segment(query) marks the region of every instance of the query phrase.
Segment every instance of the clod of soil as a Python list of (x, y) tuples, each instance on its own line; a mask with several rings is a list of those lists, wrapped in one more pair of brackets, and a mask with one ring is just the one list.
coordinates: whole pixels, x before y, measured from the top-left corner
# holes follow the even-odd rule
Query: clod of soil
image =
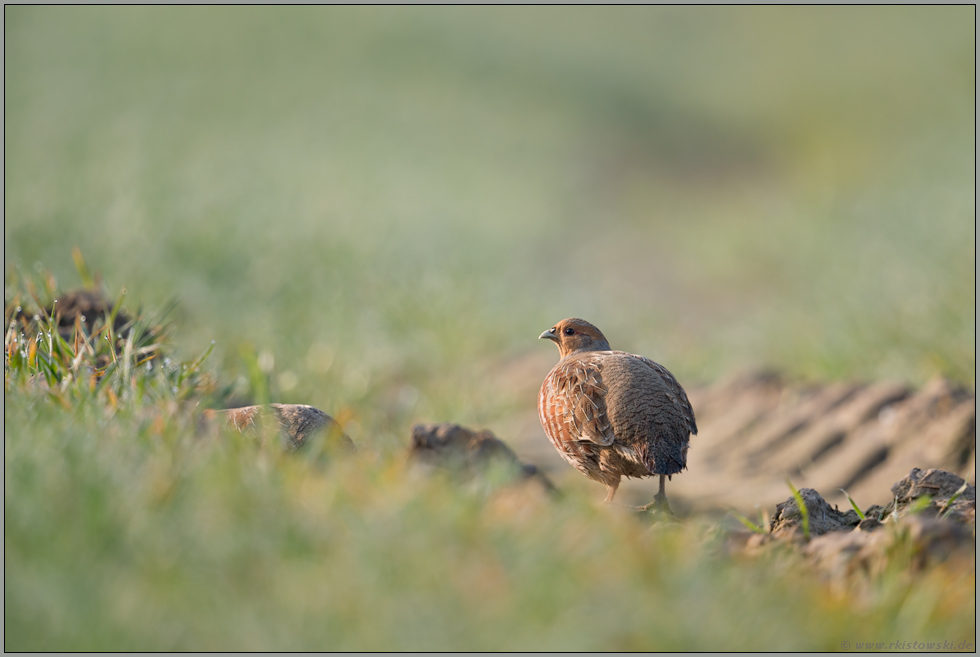
[[(5, 315), (14, 319), (30, 332), (35, 313), (57, 318), (59, 332), (66, 340), (71, 337), (77, 322), (81, 322), (84, 332), (89, 333), (95, 324), (102, 324), (113, 312), (114, 304), (98, 290), (77, 289), (64, 292), (55, 303), (39, 310), (26, 307), (17, 312), (10, 308), (5, 308)], [(114, 320), (113, 329), (118, 332), (133, 319), (120, 309)]]
[[(818, 492), (812, 489), (805, 488), (799, 491), (808, 512), (809, 531), (812, 536), (818, 536), (829, 532), (844, 531), (849, 531), (858, 525), (861, 519), (853, 509), (842, 513), (836, 506), (831, 507)], [(776, 507), (776, 511), (770, 522), (770, 534), (777, 536), (789, 532), (802, 531), (803, 523), (803, 517), (794, 497), (790, 498)]]
[[(111, 315), (114, 305), (102, 293), (92, 290), (79, 289), (67, 292), (59, 299), (57, 304), (45, 310), (48, 313), (59, 318), (59, 332), (70, 333), (73, 328), (77, 319), (83, 318), (88, 322)], [(115, 318), (113, 328), (117, 330), (126, 325), (132, 319), (120, 309)]]
[[(954, 474), (936, 469), (924, 471), (915, 467), (908, 475), (892, 486), (893, 502), (886, 506), (871, 506), (862, 520), (854, 510), (843, 512), (827, 503), (814, 489), (799, 490), (808, 513), (811, 540), (802, 545), (801, 552), (817, 569), (834, 580), (841, 581), (857, 572), (880, 573), (892, 562), (894, 556), (904, 550), (910, 560), (910, 567), (914, 570), (945, 562), (958, 562), (963, 569), (972, 569), (975, 556), (975, 487)], [(770, 533), (766, 535), (743, 536), (744, 542), (739, 549), (754, 554), (770, 543), (800, 545), (803, 538), (802, 517), (794, 497), (778, 505), (770, 525)], [(731, 540), (730, 545), (737, 545), (738, 540)]]
[[(905, 515), (911, 506), (916, 505), (918, 513), (925, 517), (943, 517), (975, 528), (975, 508), (976, 504), (975, 487), (956, 475), (939, 469), (931, 469), (923, 471), (916, 467), (907, 476), (890, 488), (896, 500), (885, 511), (897, 512), (899, 516)], [(928, 504), (916, 503), (920, 500), (924, 501), (928, 498)]]
[(511, 472), (513, 477), (522, 480), (535, 480), (550, 492), (557, 492), (552, 482), (534, 465), (521, 463), (514, 452), (491, 432), (487, 430), (475, 431), (457, 424), (439, 423), (435, 424), (418, 424), (413, 427), (409, 458), (415, 462), (428, 466), (452, 470), (469, 478), (484, 473), (495, 464)]
[(329, 415), (317, 408), (306, 405), (273, 403), (263, 406), (251, 406), (222, 410), (205, 410), (204, 417), (208, 420), (219, 419), (242, 432), (251, 431), (265, 421), (274, 420), (279, 427), (286, 449), (293, 451), (309, 446), (315, 437), (322, 434), (328, 446), (336, 446), (349, 451), (355, 451), (354, 443), (343, 431), (339, 424)]
[[(18, 295), (4, 303), (5, 330), (12, 330), (30, 336), (46, 332), (49, 326), (48, 317), (57, 320), (57, 332), (67, 343), (77, 345), (80, 341), (100, 332), (112, 316), (114, 304), (99, 291), (87, 289), (74, 289), (66, 292), (48, 306), (35, 307), (29, 302), (24, 302)], [(112, 327), (115, 338), (114, 347), (117, 353), (123, 353), (127, 336), (123, 334), (135, 321), (120, 308), (114, 318)], [(102, 353), (93, 360), (97, 370), (103, 370), (114, 360), (112, 354)], [(157, 339), (163, 334), (162, 327), (152, 327), (149, 334)]]
[[(939, 518), (975, 528), (975, 487), (956, 475), (939, 469), (922, 470), (915, 467), (907, 476), (892, 486), (893, 502), (885, 506), (872, 505), (865, 512), (863, 521), (853, 509), (842, 513), (836, 506), (831, 507), (816, 490), (806, 488), (799, 491), (808, 512), (810, 535), (816, 536), (835, 531), (849, 531), (856, 527), (863, 531), (871, 531), (889, 520), (894, 521), (914, 513), (926, 518)], [(770, 523), (770, 534), (776, 536), (802, 531), (802, 515), (793, 496), (776, 506), (776, 512)]]
[(903, 549), (909, 558), (908, 567), (914, 572), (942, 563), (956, 563), (959, 569), (972, 569), (975, 552), (975, 538), (971, 530), (960, 523), (917, 515), (910, 515), (895, 523), (884, 523), (885, 530), (871, 533), (860, 531), (828, 533), (813, 539), (802, 548), (802, 553), (821, 573), (839, 581), (856, 573), (879, 574), (885, 571)]

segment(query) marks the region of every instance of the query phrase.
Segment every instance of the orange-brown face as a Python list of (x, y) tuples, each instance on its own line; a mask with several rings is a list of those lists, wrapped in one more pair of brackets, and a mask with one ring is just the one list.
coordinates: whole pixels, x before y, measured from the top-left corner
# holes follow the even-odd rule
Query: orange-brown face
[(611, 349), (605, 337), (598, 328), (582, 319), (574, 318), (569, 318), (563, 320), (550, 329), (540, 334), (539, 339), (549, 339), (556, 343), (560, 352), (560, 356), (564, 357), (571, 353), (583, 351), (605, 351)]

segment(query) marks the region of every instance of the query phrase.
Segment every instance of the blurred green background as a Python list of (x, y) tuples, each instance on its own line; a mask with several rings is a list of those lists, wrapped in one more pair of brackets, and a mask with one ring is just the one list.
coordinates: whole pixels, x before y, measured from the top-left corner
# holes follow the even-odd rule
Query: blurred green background
[(155, 434), (136, 411), (109, 424), (95, 405), (62, 411), (19, 392), (5, 397), (5, 608), (13, 649), (834, 649), (863, 631), (892, 640), (976, 635), (970, 582), (956, 577), (913, 584), (901, 567), (861, 605), (814, 585), (805, 567), (712, 560), (701, 528), (654, 533), (597, 505), (598, 491), (583, 478), (564, 503), (484, 511), (481, 500), (400, 476), (398, 468), (412, 421), (453, 421), (481, 428), (535, 407), (534, 390), (558, 355), (536, 335), (566, 316), (582, 316), (602, 328), (614, 347), (642, 353), (668, 366), (685, 385), (714, 381), (741, 368), (767, 366), (809, 380), (900, 378), (916, 384), (941, 374), (975, 388), (975, 7), (427, 7), (5, 7), (4, 265), (54, 270), (63, 289), (80, 284), (70, 253), (76, 244), (113, 296), (126, 285), (128, 304), (158, 307), (179, 298), (175, 340), (183, 358), (196, 357), (215, 339), (217, 372), (247, 400), (249, 352), (269, 374), (274, 401), (313, 404), (343, 419), (361, 452), (329, 473), (237, 443), (197, 445), (180, 417)]
[(241, 342), (272, 354), (292, 401), (355, 404), (394, 381), (409, 381), (434, 413), (446, 394), (479, 417), (485, 391), (466, 377), (472, 363), (537, 349), (536, 334), (565, 316), (582, 316), (601, 326), (616, 347), (646, 353), (687, 379), (712, 380), (738, 367), (770, 365), (806, 378), (897, 377), (919, 382), (939, 372), (973, 385), (975, 376), (974, 11), (973, 6), (869, 8), (372, 8), (368, 7), (136, 8), (12, 7), (5, 8), (5, 263), (42, 264), (74, 282), (70, 248), (77, 244), (114, 293), (123, 283), (150, 306), (177, 295), (182, 313), (179, 340), (195, 352), (215, 338), (224, 363), (234, 368)]

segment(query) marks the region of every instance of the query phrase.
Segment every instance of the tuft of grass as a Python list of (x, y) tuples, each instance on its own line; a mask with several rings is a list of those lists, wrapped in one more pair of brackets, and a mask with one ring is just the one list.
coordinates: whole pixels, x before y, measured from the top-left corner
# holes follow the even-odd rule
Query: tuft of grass
[[(215, 376), (203, 368), (213, 348), (214, 343), (197, 359), (187, 362), (172, 362), (167, 338), (170, 329), (165, 316), (149, 316), (141, 310), (122, 324), (117, 323), (126, 289), (122, 288), (113, 306), (100, 316), (88, 317), (77, 316), (68, 331), (60, 323), (62, 315), (58, 307), (59, 290), (49, 272), (41, 272), (38, 276), (13, 271), (6, 286), (11, 298), (4, 311), (4, 383), (6, 392), (30, 391), (39, 392), (66, 408), (92, 404), (116, 408), (121, 404), (138, 406), (177, 402), (199, 402), (215, 394)], [(79, 252), (75, 257), (81, 273), (86, 272)]]

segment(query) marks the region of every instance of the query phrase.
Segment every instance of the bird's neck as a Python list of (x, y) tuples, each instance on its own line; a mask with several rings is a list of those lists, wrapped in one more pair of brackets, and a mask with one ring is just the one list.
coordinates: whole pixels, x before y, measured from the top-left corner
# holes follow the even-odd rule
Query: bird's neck
[(596, 340), (587, 345), (581, 346), (566, 353), (561, 354), (562, 358), (584, 353), (600, 351), (611, 351), (611, 348), (606, 340)]

